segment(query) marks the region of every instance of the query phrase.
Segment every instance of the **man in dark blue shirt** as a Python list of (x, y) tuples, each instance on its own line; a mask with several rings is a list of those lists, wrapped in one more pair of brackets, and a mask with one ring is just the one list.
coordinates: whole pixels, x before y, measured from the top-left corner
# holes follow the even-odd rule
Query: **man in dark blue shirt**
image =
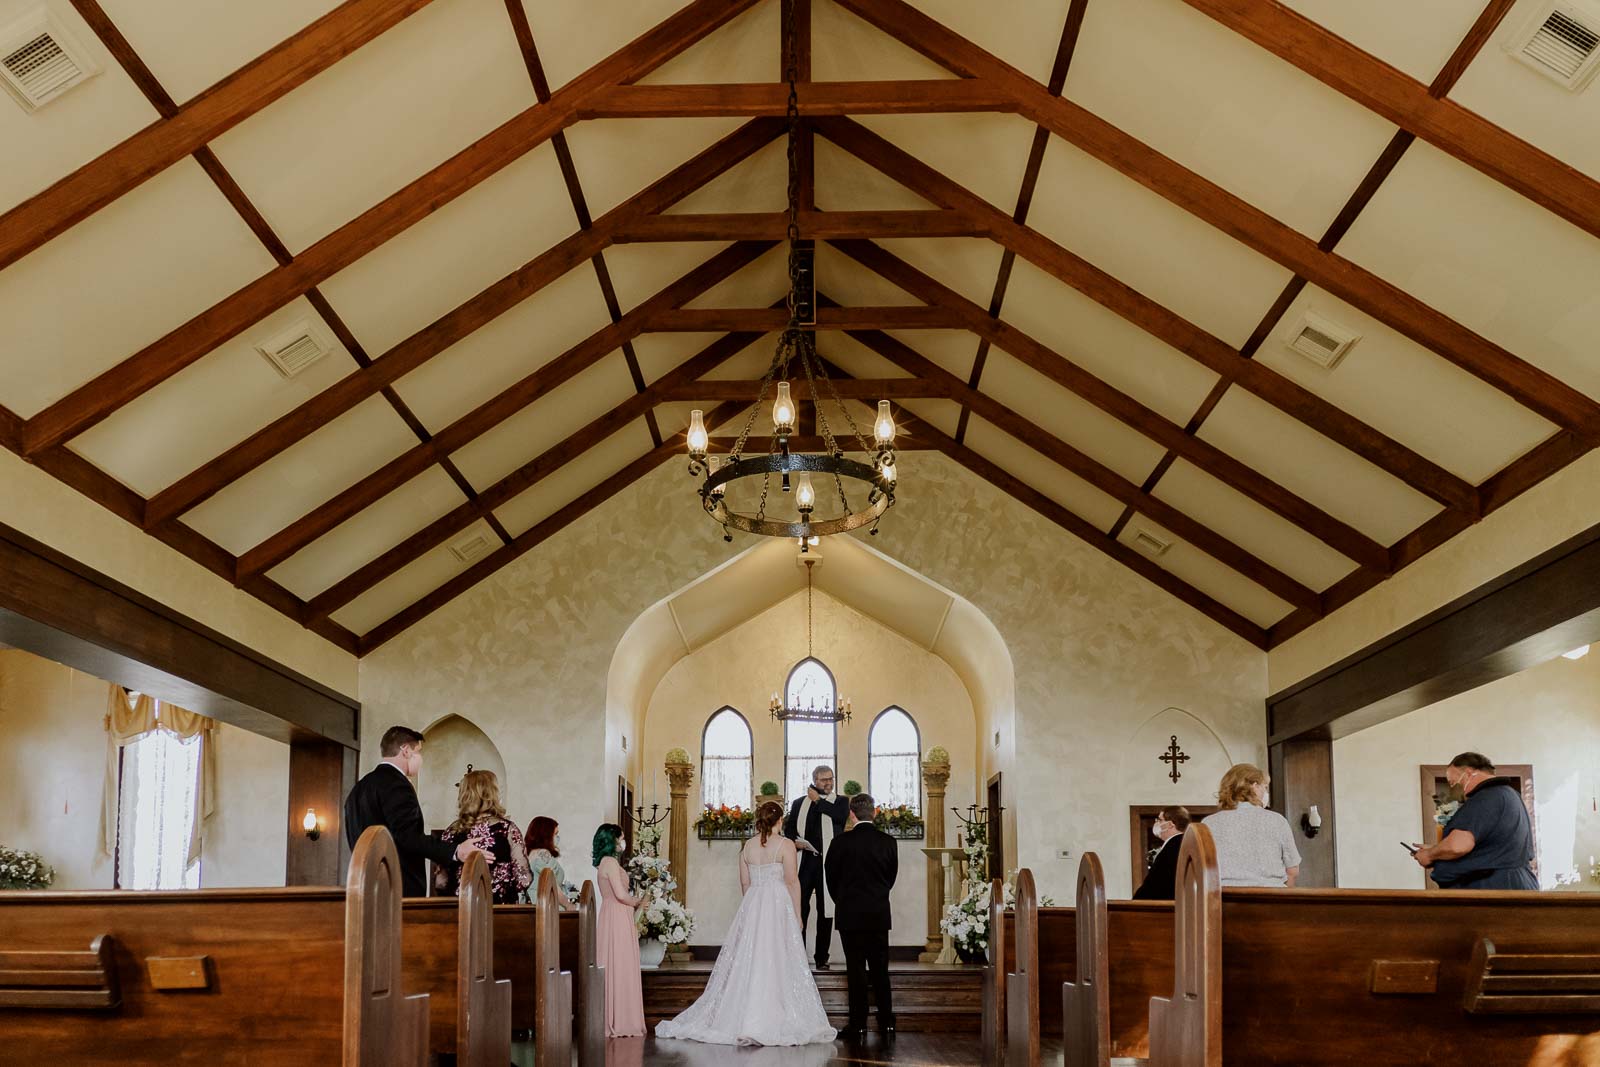
[(1466, 799), (1442, 829), (1440, 842), (1430, 847), (1418, 848), (1413, 856), (1440, 888), (1538, 890), (1538, 883), (1531, 870), (1534, 851), (1531, 823), (1516, 780), (1495, 775), (1495, 766), (1479, 753), (1467, 752), (1457, 756), (1446, 770), (1446, 783), (1459, 789)]

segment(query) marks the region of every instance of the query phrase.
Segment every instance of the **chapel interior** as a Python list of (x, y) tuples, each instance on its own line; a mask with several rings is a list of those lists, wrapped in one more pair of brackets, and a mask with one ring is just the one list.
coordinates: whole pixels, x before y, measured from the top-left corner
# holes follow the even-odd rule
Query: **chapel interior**
[[(1600, 342), (1600, 0), (273, 0), (0, 0), (0, 730), (0, 1059), (18, 1063), (515, 1064), (1327, 1064), (1411, 1062), (1600, 1067)], [(889, 947), (901, 1032), (838, 1045), (745, 1049), (597, 1035), (590, 835), (615, 822), (637, 856), (664, 860), (692, 926), (642, 973), (651, 1027), (702, 992), (741, 899), (736, 858), (764, 799), (791, 808), (826, 764), (844, 794), (870, 793), (900, 855)], [(415, 792), (430, 832), (453, 824), (464, 774), (492, 770), (510, 823), (559, 822), (565, 881), (589, 903), (558, 914), (538, 877), (518, 904), (400, 896), (380, 845), (346, 839), (343, 803), (397, 723), (426, 736)], [(1161, 849), (1157, 824), (1179, 805), (1202, 827), (1230, 767), (1259, 766), (1300, 858), (1289, 888), (1221, 886), (1209, 832), (1185, 834), (1176, 902), (1131, 900)], [(1441, 889), (1410, 851), (1441, 842), (1465, 797), (1449, 770), (1459, 753), (1482, 753), (1523, 798), (1537, 891)], [(839, 933), (817, 989), (837, 1026), (846, 996)]]

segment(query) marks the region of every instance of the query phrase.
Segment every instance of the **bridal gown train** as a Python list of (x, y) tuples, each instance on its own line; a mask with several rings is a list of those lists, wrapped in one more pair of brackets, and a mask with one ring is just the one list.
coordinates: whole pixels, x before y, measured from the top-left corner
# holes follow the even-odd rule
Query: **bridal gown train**
[(785, 880), (783, 862), (748, 865), (750, 884), (737, 911), (704, 993), (692, 1006), (672, 1020), (662, 1022), (655, 1028), (658, 1038), (677, 1038), (717, 1044), (787, 1046), (833, 1041), (837, 1032), (829, 1025), (805, 951), (802, 933)]

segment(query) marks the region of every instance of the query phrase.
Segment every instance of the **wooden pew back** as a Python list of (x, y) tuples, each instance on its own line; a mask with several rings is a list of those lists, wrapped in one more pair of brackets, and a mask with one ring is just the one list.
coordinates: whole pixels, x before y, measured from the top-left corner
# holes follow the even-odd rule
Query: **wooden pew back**
[(1075, 930), (1075, 980), (1062, 982), (1064, 1067), (1109, 1067), (1111, 1048), (1109, 914), (1103, 870), (1097, 853), (1087, 852), (1081, 858), (1076, 889)]
[(1007, 940), (1011, 918), (1003, 903), (1003, 881), (996, 879), (991, 882), (991, 902), (989, 908), (989, 928), (988, 963), (984, 966), (981, 1025), (983, 1046), (983, 1063), (993, 1065), (1003, 1061), (1007, 1038), (1006, 1004)]
[[(587, 880), (581, 889), (575, 923), (563, 921), (562, 966), (573, 973), (574, 997), (574, 1039), (578, 1048), (579, 1067), (602, 1067), (605, 1060), (605, 999), (604, 968), (599, 965), (597, 956), (598, 916), (598, 901), (594, 883)], [(576, 955), (568, 952), (566, 936), (576, 930)]]
[(572, 1045), (573, 992), (571, 972), (563, 969), (560, 953), (560, 911), (553, 872), (547, 868), (540, 872), (533, 919), (535, 930), (533, 943), (535, 1056), (538, 1063), (564, 1065), (570, 1062)]
[(403, 902), (405, 986), (430, 993), (430, 1050), (455, 1055), (461, 1067), (500, 1067), (510, 1060), (512, 983), (503, 977), (496, 981), (494, 958), (494, 915), (488, 866), (480, 855), (473, 855), (464, 866), (457, 898), (414, 898)]
[(1038, 905), (1036, 890), (1031, 870), (1024, 868), (1018, 871), (1016, 883), (1013, 970), (1007, 974), (1005, 1004), (1007, 1038), (1005, 1060), (1010, 1067), (1038, 1067), (1040, 1059), (1040, 1019), (1039, 942), (1037, 925)]
[(1214, 840), (1204, 824), (1192, 824), (1183, 837), (1175, 883), (1174, 958), (1171, 998), (1152, 997), (1150, 1003), (1150, 1067), (1221, 1067), (1223, 1042), (1222, 1013), (1222, 938), (1221, 879)]

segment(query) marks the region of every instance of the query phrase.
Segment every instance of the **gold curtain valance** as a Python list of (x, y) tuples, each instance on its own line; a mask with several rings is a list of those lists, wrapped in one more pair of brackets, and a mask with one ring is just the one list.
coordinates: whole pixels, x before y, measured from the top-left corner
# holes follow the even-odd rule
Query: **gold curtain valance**
[(201, 736), (200, 772), (196, 790), (190, 841), (186, 863), (193, 863), (200, 854), (205, 820), (212, 815), (215, 805), (215, 720), (141, 693), (135, 696), (120, 686), (110, 684), (106, 717), (107, 747), (100, 826), (100, 853), (108, 858), (112, 856), (117, 834), (119, 789), (118, 760), (120, 749), (158, 730), (165, 730), (181, 739)]

